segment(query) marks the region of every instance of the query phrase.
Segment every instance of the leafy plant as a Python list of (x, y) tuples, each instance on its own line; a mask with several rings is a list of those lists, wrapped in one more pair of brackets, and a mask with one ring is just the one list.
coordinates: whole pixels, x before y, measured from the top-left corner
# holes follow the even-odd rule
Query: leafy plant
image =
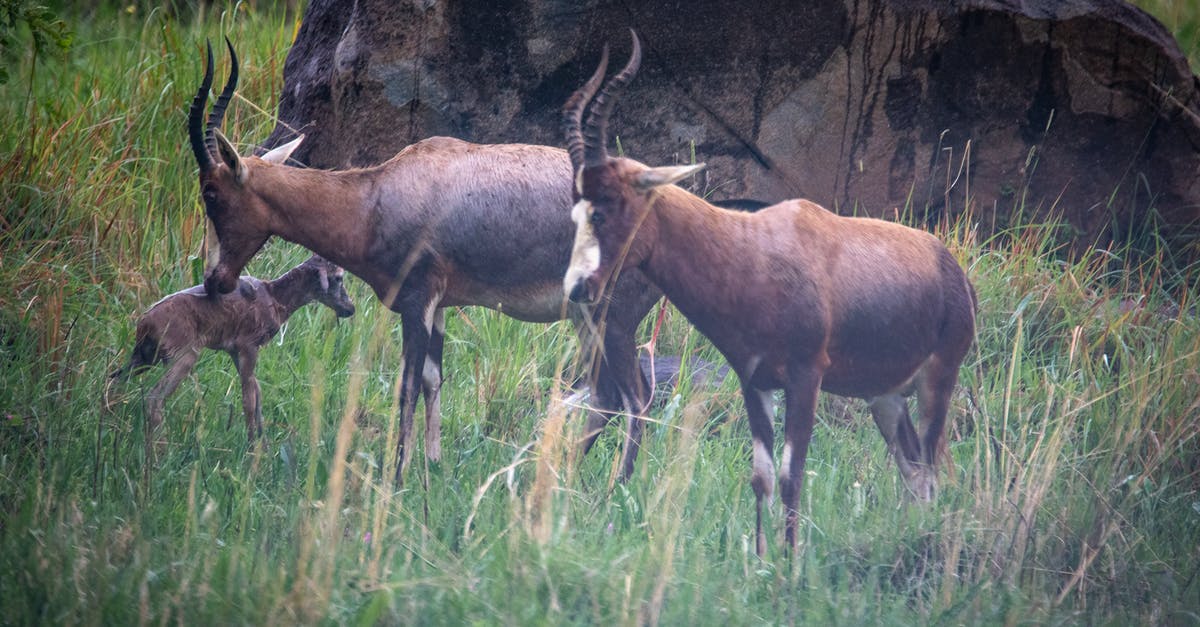
[(50, 9), (31, 0), (0, 0), (0, 62), (0, 85), (9, 81), (8, 64), (14, 62), (18, 55), (19, 43), (19, 33), (23, 27), (30, 37), (30, 48), (34, 57), (47, 53), (64, 55), (70, 51), (75, 36), (65, 22)]

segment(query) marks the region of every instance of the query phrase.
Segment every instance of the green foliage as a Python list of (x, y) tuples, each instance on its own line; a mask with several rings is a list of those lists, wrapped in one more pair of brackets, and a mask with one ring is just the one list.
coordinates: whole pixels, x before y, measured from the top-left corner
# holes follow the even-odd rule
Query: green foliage
[[(911, 505), (863, 404), (823, 397), (802, 500), (802, 544), (794, 556), (783, 556), (781, 512), (767, 516), (776, 539), (764, 560), (753, 554), (754, 497), (749, 487), (749, 440), (736, 384), (664, 390), (632, 482), (613, 483), (619, 431), (611, 428), (588, 457), (577, 455), (581, 413), (558, 402), (573, 369), (574, 339), (569, 324), (527, 325), (479, 308), (449, 312), (441, 462), (425, 462), (419, 449), (402, 490), (385, 481), (395, 443), (395, 387), (399, 366), (399, 324), (358, 281), (349, 282), (359, 314), (343, 322), (317, 306), (300, 311), (263, 355), (259, 368), (268, 449), (247, 453), (236, 376), (224, 355), (208, 355), (167, 406), (166, 453), (154, 467), (145, 462), (141, 398), (158, 374), (109, 390), (106, 377), (128, 355), (134, 315), (166, 293), (191, 285), (204, 228), (183, 113), (202, 71), (202, 41), (228, 33), (243, 57), (243, 85), (226, 118), (230, 137), (246, 146), (267, 136), (294, 23), (238, 4), (187, 24), (164, 13), (101, 12), (79, 23), (76, 49), (22, 86), (0, 85), (0, 337), (0, 604), (4, 623), (187, 623), (666, 624), (1195, 623), (1200, 615), (1200, 478), (1200, 313), (1194, 269), (1174, 268), (1151, 251), (1106, 250), (1063, 255), (1054, 224), (1014, 225), (981, 242), (968, 215), (937, 231), (967, 268), (979, 292), (979, 336), (953, 401), (949, 469), (936, 505)], [(657, 343), (659, 353), (721, 358), (670, 309)], [(270, 277), (307, 256), (294, 246), (272, 241), (248, 271)]]
[(1190, 0), (1133, 0), (1133, 4), (1143, 9), (1162, 22), (1175, 37), (1181, 48), (1190, 61), (1193, 71), (1200, 67), (1200, 11), (1195, 3)]
[(73, 34), (64, 21), (48, 8), (27, 0), (0, 0), (0, 64), (0, 85), (7, 83), (10, 78), (7, 66), (17, 58), (19, 30), (23, 28), (29, 35), (31, 48), (35, 56), (48, 52), (64, 55), (70, 50), (73, 40)]

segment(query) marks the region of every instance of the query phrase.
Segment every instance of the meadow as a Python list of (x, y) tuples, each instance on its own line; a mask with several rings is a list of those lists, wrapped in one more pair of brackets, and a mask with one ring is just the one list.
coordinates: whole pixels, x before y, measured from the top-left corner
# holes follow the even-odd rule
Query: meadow
[[(952, 404), (949, 450), (953, 463), (932, 506), (911, 504), (864, 403), (822, 396), (802, 500), (801, 545), (790, 557), (782, 551), (782, 515), (776, 504), (767, 556), (754, 555), (749, 433), (736, 384), (663, 390), (633, 481), (615, 482), (620, 428), (612, 427), (588, 457), (577, 455), (582, 415), (562, 402), (574, 370), (576, 344), (569, 324), (526, 325), (481, 308), (448, 311), (441, 463), (427, 463), (419, 449), (401, 490), (388, 481), (395, 443), (400, 324), (360, 281), (347, 279), (359, 313), (342, 322), (318, 305), (301, 310), (262, 353), (259, 366), (267, 449), (247, 452), (237, 376), (226, 355), (208, 354), (167, 405), (166, 454), (147, 465), (141, 397), (158, 372), (119, 389), (108, 386), (108, 374), (128, 358), (136, 315), (164, 295), (201, 281), (204, 219), (183, 121), (199, 76), (202, 40), (229, 34), (242, 56), (242, 83), (224, 126), (245, 149), (268, 134), (295, 23), (271, 11), (219, 4), (196, 15), (174, 17), (139, 4), (60, 14), (75, 33), (73, 48), (63, 59), (21, 48), (0, 91), (0, 545), (0, 623), (166, 624), (171, 623), (664, 624), (1200, 624), (1200, 308), (1196, 269), (1139, 240), (1069, 255), (1053, 222), (1020, 223), (988, 236), (969, 216), (933, 227), (967, 269), (979, 295), (979, 332)], [(1178, 36), (1197, 68), (1200, 60), (1200, 10), (1190, 2), (1144, 1)], [(676, 311), (668, 310), (656, 352), (721, 360)], [(247, 268), (258, 277), (275, 277), (308, 253), (276, 239)]]

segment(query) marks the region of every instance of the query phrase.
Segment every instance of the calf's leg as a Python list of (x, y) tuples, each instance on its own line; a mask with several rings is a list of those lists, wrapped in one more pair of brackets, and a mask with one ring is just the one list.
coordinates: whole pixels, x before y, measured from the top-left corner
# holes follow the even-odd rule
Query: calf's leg
[(191, 370), (199, 357), (199, 350), (190, 349), (181, 352), (170, 359), (167, 369), (163, 376), (146, 396), (145, 403), (147, 419), (146, 446), (149, 454), (153, 446), (153, 454), (161, 453), (165, 445), (165, 441), (156, 440), (154, 436), (163, 421), (163, 409), (167, 398), (176, 390), (178, 386)]
[(231, 352), (239, 374), (242, 391), (242, 403), (246, 421), (248, 442), (252, 444), (262, 436), (263, 428), (262, 424), (261, 391), (255, 375), (255, 371), (258, 354), (256, 350), (242, 350)]

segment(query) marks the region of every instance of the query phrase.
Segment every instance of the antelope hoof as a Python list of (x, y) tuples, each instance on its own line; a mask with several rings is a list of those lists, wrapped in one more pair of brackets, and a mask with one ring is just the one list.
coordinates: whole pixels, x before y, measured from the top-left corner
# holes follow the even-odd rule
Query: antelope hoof
[(148, 461), (150, 465), (155, 466), (164, 458), (167, 450), (167, 441), (165, 437), (153, 437), (147, 446)]
[(569, 298), (572, 302), (584, 304), (591, 304), (594, 299), (585, 281), (578, 281), (570, 291)]
[(904, 483), (911, 497), (918, 501), (926, 503), (933, 501), (936, 495), (937, 483), (934, 468), (927, 466), (918, 466), (909, 474), (901, 473)]

